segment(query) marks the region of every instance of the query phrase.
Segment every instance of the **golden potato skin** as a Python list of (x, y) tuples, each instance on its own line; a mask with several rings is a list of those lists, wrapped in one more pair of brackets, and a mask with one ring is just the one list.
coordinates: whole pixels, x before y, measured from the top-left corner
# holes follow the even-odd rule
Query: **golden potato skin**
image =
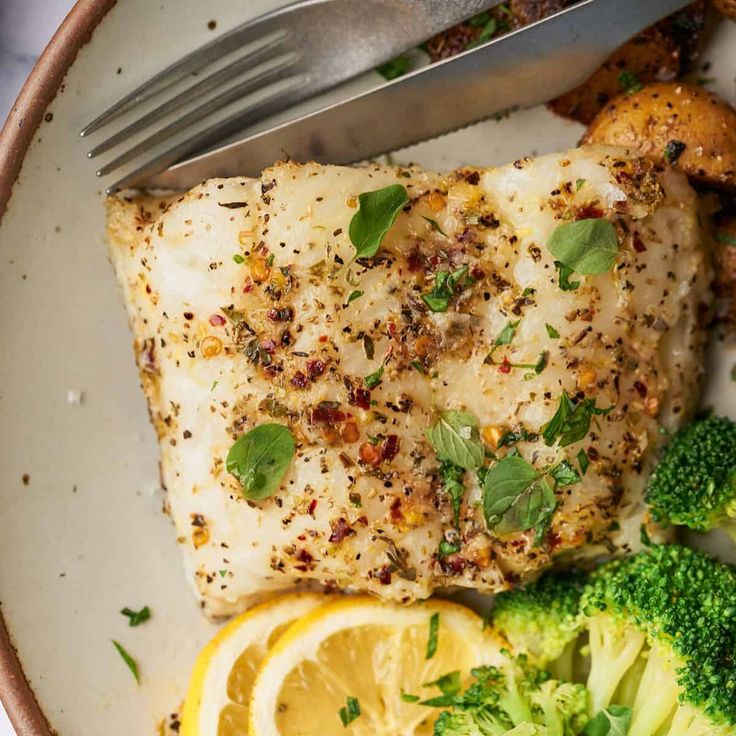
[(701, 88), (676, 82), (652, 84), (633, 94), (620, 96), (604, 108), (593, 121), (582, 138), (582, 143), (619, 145), (637, 149), (646, 156), (662, 164), (668, 163), (682, 170), (695, 182), (730, 192), (736, 191), (736, 111), (725, 100)]
[(652, 27), (639, 34), (615, 51), (591, 77), (578, 87), (548, 103), (549, 109), (556, 114), (572, 119), (587, 125), (591, 123), (603, 106), (624, 91), (620, 78), (623, 73), (629, 73), (640, 83), (675, 79), (680, 74), (680, 48), (673, 37), (662, 32), (656, 27)]

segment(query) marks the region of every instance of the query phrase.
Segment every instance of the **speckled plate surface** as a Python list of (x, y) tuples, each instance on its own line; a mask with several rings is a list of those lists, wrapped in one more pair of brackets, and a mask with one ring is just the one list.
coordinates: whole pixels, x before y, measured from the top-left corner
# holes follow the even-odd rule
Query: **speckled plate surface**
[[(110, 736), (153, 733), (156, 722), (179, 704), (194, 654), (214, 630), (200, 615), (183, 573), (170, 522), (161, 512), (156, 446), (134, 366), (126, 320), (105, 251), (103, 193), (77, 133), (81, 126), (125, 91), (212, 35), (211, 20), (222, 30), (280, 3), (264, 0), (236, 3), (231, 0), (124, 0), (108, 10), (111, 0), (83, 0), (40, 64), (0, 141), (0, 203), (12, 187), (12, 195), (0, 226), (0, 313), (5, 335), (0, 357), (0, 594), (7, 631), (40, 707), (38, 711), (15, 666), (13, 653), (0, 633), (0, 693), (21, 736), (47, 734), (41, 712), (60, 735), (105, 733)], [(467, 163), (486, 166), (574, 145), (582, 129), (539, 108), (474, 127), (397, 154), (396, 159), (444, 169)], [(722, 23), (713, 31), (702, 59), (712, 61), (713, 88), (733, 103), (736, 60), (736, 24)], [(736, 350), (719, 343), (709, 360), (706, 402), (736, 417), (736, 392), (729, 377)], [(149, 604), (154, 616), (148, 625), (132, 630), (118, 611), (124, 606), (138, 607)], [(139, 662), (142, 680), (137, 687), (110, 641), (117, 638)], [(99, 23), (89, 43), (83, 46), (47, 110), (47, 104), (87, 31)], [(724, 540), (715, 536), (707, 542), (725, 554)], [(23, 164), (16, 182), (16, 163)]]

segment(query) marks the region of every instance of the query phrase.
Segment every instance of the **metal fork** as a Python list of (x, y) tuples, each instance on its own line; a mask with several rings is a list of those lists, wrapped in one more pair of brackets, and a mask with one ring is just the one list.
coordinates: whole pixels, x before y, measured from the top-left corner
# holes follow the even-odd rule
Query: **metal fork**
[(248, 102), (215, 126), (191, 135), (176, 146), (177, 157), (190, 153), (384, 63), (430, 37), (498, 3), (502, 0), (376, 0), (358, 2), (351, 0), (300, 0), (258, 17), (222, 35), (171, 65), (127, 95), (83, 128), (81, 136), (90, 136), (153, 97), (161, 94), (186, 78), (238, 51), (237, 57), (167, 99), (93, 147), (88, 154), (91, 159), (126, 142), (182, 108), (200, 102), (125, 150), (97, 171), (98, 177), (107, 174), (159, 144), (169, 140), (228, 105), (247, 96)]

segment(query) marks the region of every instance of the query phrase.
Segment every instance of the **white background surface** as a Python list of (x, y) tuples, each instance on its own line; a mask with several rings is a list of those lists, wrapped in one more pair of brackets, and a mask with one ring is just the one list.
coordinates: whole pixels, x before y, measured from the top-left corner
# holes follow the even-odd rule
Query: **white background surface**
[[(0, 0), (0, 120), (4, 120), (24, 82), (37, 58), (73, 4), (73, 0)], [(0, 736), (13, 736), (14, 732), (1, 705), (0, 706)]]

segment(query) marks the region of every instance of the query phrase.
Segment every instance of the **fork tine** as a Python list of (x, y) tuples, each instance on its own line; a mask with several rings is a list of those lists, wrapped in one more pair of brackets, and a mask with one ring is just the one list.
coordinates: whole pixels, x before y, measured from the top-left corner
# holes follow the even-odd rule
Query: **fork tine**
[(238, 59), (167, 100), (145, 115), (103, 141), (88, 152), (88, 158), (94, 158), (119, 144), (177, 110), (214, 91), (221, 87), (225, 82), (230, 81), (254, 65), (263, 63), (271, 57), (274, 51), (274, 47), (269, 45), (262, 48), (257, 52)]
[[(179, 161), (183, 156), (202, 149), (242, 129), (252, 122), (253, 116), (264, 117), (280, 110), (280, 96), (304, 83), (304, 75), (300, 74), (286, 79), (285, 87), (275, 90), (266, 98), (244, 111), (241, 110), (184, 140), (145, 163), (106, 189), (108, 195), (125, 188), (146, 175), (158, 172)], [(101, 169), (97, 174), (101, 176), (109, 172)]]
[[(192, 52), (155, 75), (109, 108), (82, 129), (80, 133), (81, 137), (86, 137), (107, 123), (155, 94), (168, 88), (189, 74), (198, 70), (210, 63), (245, 45), (249, 45), (257, 39), (246, 38), (261, 27), (263, 19), (259, 18), (252, 22), (228, 32)], [(279, 46), (290, 36), (287, 30), (278, 30), (259, 38), (249, 53), (254, 53), (269, 45), (275, 47)]]
[[(297, 53), (291, 53), (263, 63), (254, 69), (248, 77), (236, 85), (207, 100), (184, 115), (174, 120), (117, 157), (104, 166), (97, 172), (98, 176), (106, 175), (162, 141), (169, 138), (220, 109), (246, 95), (271, 86), (283, 76), (299, 57)], [(258, 103), (241, 112), (251, 114), (261, 105)], [(263, 85), (267, 81), (269, 85)]]

